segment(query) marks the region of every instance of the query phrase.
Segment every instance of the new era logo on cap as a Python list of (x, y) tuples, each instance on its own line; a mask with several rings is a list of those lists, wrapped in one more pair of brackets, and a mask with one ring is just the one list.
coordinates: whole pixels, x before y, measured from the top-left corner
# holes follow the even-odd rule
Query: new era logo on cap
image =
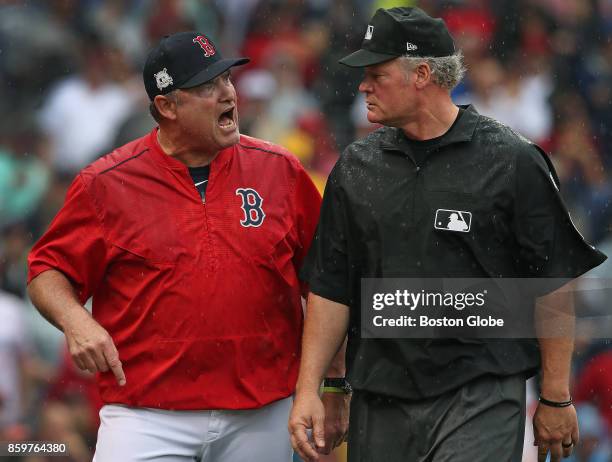
[(455, 52), (454, 42), (442, 18), (429, 17), (422, 9), (414, 7), (398, 7), (387, 9), (380, 8), (370, 20), (360, 49), (340, 60), (339, 63), (352, 67), (365, 67), (375, 65), (404, 55), (425, 57), (430, 56), (435, 57), (452, 56)]
[(442, 209), (438, 209), (436, 212), (434, 225), (435, 229), (460, 232), (469, 232), (471, 228), (472, 213), (465, 211)]

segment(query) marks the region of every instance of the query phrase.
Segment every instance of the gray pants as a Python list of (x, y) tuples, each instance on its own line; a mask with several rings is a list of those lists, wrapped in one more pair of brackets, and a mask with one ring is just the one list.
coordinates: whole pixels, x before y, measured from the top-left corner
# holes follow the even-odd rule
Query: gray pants
[(351, 404), (348, 456), (350, 462), (520, 462), (522, 457), (525, 422), (525, 378), (521, 375), (506, 377), (485, 376), (471, 382), (458, 389), (436, 398), (417, 401), (393, 399), (364, 392), (355, 392)]
[(100, 412), (101, 422), (93, 462), (263, 462), (291, 462), (292, 451), (287, 433), (287, 421), (293, 400), (290, 396), (257, 409), (237, 410), (210, 410), (176, 411), (146, 408), (138, 408), (119, 405), (104, 405)]

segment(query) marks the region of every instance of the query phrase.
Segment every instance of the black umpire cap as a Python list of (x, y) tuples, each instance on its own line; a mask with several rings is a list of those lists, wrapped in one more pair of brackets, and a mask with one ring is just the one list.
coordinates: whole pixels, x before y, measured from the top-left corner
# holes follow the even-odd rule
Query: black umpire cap
[(440, 57), (453, 55), (455, 51), (454, 41), (442, 19), (438, 18), (432, 18), (419, 8), (413, 7), (398, 7), (389, 9), (378, 9), (368, 25), (361, 49), (343, 58), (338, 62), (350, 67), (365, 67), (381, 63), (402, 56)]
[(165, 36), (149, 54), (146, 60), (143, 71), (143, 78), (148, 97), (152, 100), (158, 95), (166, 94), (178, 88), (190, 88), (200, 85), (213, 79), (232, 67), (249, 63), (249, 58), (238, 58), (224, 59), (210, 38), (198, 32), (188, 31)]

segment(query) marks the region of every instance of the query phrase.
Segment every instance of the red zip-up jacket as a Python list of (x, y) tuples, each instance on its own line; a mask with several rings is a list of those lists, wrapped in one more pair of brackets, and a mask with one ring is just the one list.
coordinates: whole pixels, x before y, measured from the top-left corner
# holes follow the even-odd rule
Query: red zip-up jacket
[(116, 150), (82, 170), (69, 189), (64, 206), (29, 255), (29, 281), (48, 269), (60, 270), (75, 285), (82, 303), (93, 296), (93, 317), (110, 333), (118, 350), (128, 384), (120, 388), (111, 372), (100, 373), (98, 379), (103, 402), (134, 406), (184, 410), (256, 408), (292, 394), (297, 376), (302, 326), (301, 288), (297, 273), (315, 232), (321, 197), (312, 182), (295, 157), (279, 146), (242, 135), (238, 144), (221, 151), (212, 162), (204, 204), (185, 165), (160, 150), (156, 130)]

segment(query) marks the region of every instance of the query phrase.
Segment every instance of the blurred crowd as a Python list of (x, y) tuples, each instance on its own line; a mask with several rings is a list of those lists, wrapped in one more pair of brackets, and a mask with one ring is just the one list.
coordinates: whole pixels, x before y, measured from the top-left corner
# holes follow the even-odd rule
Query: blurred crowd
[[(100, 403), (90, 377), (73, 369), (60, 333), (38, 316), (25, 294), (27, 252), (61, 206), (67, 187), (78, 170), (113, 148), (148, 132), (154, 125), (142, 83), (141, 70), (147, 51), (162, 36), (180, 30), (199, 30), (211, 36), (225, 55), (250, 56), (252, 64), (236, 70), (232, 77), (238, 90), (241, 132), (286, 146), (302, 161), (320, 190), (339, 153), (353, 140), (377, 128), (367, 121), (363, 98), (356, 90), (362, 74), (336, 64), (339, 58), (359, 47), (369, 18), (376, 8), (416, 4), (432, 15), (443, 16), (464, 54), (469, 73), (453, 95), (458, 104), (474, 103), (480, 113), (494, 117), (539, 144), (549, 153), (562, 182), (561, 190), (579, 230), (607, 254), (612, 255), (612, 7), (612, 0), (424, 0), (420, 1), (364, 0), (0, 0), (0, 135), (0, 440), (40, 440), (69, 442), (71, 461), (91, 460)], [(573, 460), (577, 462), (608, 462), (612, 460), (612, 345), (600, 327), (610, 325), (609, 300), (597, 290), (580, 291), (578, 303), (587, 321), (578, 340), (573, 383), (581, 424), (581, 441)], [(602, 286), (612, 277), (612, 262), (595, 270)], [(525, 461), (534, 456), (527, 444)]]

